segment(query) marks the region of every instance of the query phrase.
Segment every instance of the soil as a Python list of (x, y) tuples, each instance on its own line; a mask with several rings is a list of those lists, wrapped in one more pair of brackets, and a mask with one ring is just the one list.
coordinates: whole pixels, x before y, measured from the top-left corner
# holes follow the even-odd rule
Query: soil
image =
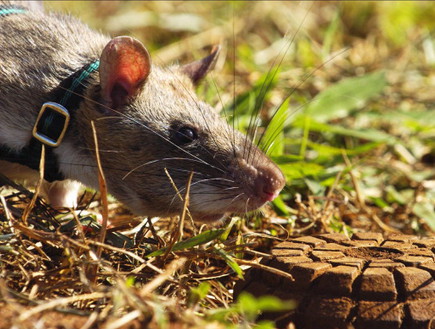
[[(54, 311), (48, 311), (36, 314), (20, 322), (20, 328), (38, 328), (36, 327), (47, 329), (78, 329), (83, 327), (88, 319), (88, 317), (70, 314), (66, 314)], [(0, 328), (4, 329), (11, 328), (17, 324), (17, 318), (31, 308), (11, 304), (13, 303), (0, 303), (0, 307), (2, 311), (2, 315), (0, 318)]]

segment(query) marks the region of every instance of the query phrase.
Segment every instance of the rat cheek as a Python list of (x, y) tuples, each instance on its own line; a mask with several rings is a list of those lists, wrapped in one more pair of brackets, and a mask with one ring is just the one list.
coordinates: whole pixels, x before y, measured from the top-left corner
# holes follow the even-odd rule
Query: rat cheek
[(136, 153), (140, 152), (143, 148), (142, 144), (138, 144), (134, 143), (133, 145), (133, 143), (129, 145), (129, 147), (130, 151)]

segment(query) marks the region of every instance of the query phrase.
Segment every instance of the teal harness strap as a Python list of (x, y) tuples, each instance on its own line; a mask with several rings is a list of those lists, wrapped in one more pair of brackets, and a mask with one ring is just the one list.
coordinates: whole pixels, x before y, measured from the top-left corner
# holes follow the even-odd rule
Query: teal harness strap
[(0, 6), (0, 17), (2, 17), (14, 14), (18, 14), (26, 12), (26, 9), (20, 6), (17, 6), (12, 5), (8, 6)]
[[(61, 82), (60, 85), (51, 92), (48, 98), (52, 103), (59, 104), (65, 109), (70, 116), (73, 116), (74, 112), (79, 106), (80, 103), (83, 98), (83, 93), (87, 86), (86, 82), (91, 74), (99, 69), (100, 60), (96, 60), (84, 66), (80, 69)], [(49, 111), (38, 124), (38, 132), (46, 136), (57, 136), (64, 120), (58, 116), (58, 113), (54, 111)]]
[(95, 61), (89, 64), (84, 67), (79, 71), (75, 73), (69, 88), (66, 90), (64, 95), (60, 101), (58, 102), (61, 104), (65, 106), (69, 103), (68, 102), (72, 96), (77, 95), (77, 94), (76, 90), (81, 89), (79, 88), (83, 83), (83, 81), (86, 81), (92, 72), (98, 70), (100, 64), (100, 60), (95, 60)]
[[(0, 160), (4, 160), (21, 164), (33, 169), (38, 170), (41, 156), (42, 144), (46, 145), (44, 178), (49, 181), (61, 180), (65, 179), (59, 168), (59, 163), (53, 149), (60, 144), (67, 129), (70, 118), (79, 107), (88, 84), (88, 80), (92, 73), (98, 70), (100, 64), (99, 60), (93, 60), (72, 74), (61, 82), (47, 97), (48, 101), (42, 105), (39, 115), (32, 132), (33, 136), (25, 147), (19, 151), (13, 151), (8, 146), (0, 144)], [(15, 14), (20, 14), (28, 11), (23, 7), (12, 5), (0, 6), (0, 18)]]

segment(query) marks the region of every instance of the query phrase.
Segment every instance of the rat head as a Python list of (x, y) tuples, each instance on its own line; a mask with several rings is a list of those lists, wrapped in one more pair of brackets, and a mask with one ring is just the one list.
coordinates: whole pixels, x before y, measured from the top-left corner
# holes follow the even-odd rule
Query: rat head
[(181, 211), (188, 181), (191, 174), (189, 210), (195, 220), (208, 222), (220, 219), (227, 213), (243, 213), (256, 209), (275, 198), (284, 186), (284, 178), (279, 168), (241, 133), (232, 129), (210, 106), (198, 100), (194, 92), (194, 87), (205, 75), (213, 65), (217, 56), (218, 48), (205, 58), (187, 65), (164, 68), (152, 66), (148, 52), (140, 42), (130, 37), (119, 37), (110, 41), (101, 54), (100, 83), (91, 92), (91, 97), (98, 102), (86, 102), (80, 122), (89, 126), (83, 129), (88, 132), (86, 143), (92, 150), (93, 144), (88, 121), (95, 120), (101, 159), (110, 193), (138, 214), (153, 216), (176, 215)]

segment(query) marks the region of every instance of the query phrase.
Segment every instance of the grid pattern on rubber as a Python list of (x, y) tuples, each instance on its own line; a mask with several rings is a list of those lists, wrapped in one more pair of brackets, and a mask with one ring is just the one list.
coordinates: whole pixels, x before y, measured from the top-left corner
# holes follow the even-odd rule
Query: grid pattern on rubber
[(341, 234), (329, 234), (301, 237), (278, 244), (272, 251), (272, 258), (263, 259), (262, 263), (293, 275), (294, 281), (259, 269), (252, 269), (247, 273), (245, 281), (239, 282), (234, 289), (236, 297), (242, 290), (250, 292), (254, 295), (274, 295), (286, 300), (291, 299), (299, 302), (296, 310), (286, 315), (280, 314), (264, 314), (264, 318), (276, 320), (282, 317), (277, 323), (277, 327), (284, 327), (291, 321), (296, 322), (296, 329), (319, 328), (320, 323), (322, 328), (399, 328), (435, 328), (435, 238), (421, 238), (405, 235), (392, 235), (385, 237), (379, 233), (355, 233), (351, 239)]

